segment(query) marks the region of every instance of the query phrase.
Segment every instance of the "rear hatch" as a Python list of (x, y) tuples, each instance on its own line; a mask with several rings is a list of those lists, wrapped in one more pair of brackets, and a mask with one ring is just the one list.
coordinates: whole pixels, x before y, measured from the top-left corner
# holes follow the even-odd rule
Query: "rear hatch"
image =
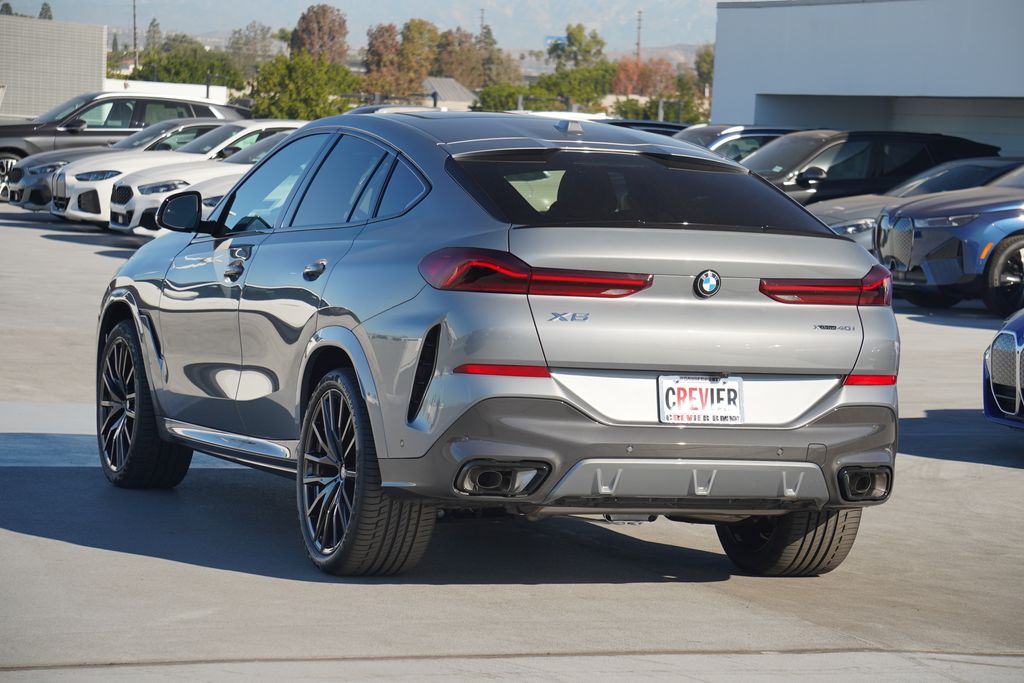
[(850, 305), (807, 303), (816, 297), (783, 293), (778, 301), (760, 290), (800, 282), (806, 290), (824, 282), (857, 285), (873, 266), (870, 256), (854, 243), (835, 237), (804, 210), (762, 180), (733, 165), (651, 155), (549, 152), (460, 162), (510, 216), (509, 251), (532, 267), (627, 275), (651, 283), (628, 295), (610, 288), (607, 296), (528, 296), (547, 364), (565, 388), (606, 419), (618, 422), (658, 422), (655, 382), (673, 376), (735, 377), (743, 380), (746, 397), (743, 424), (783, 424), (796, 418), (838, 384), (854, 368), (864, 339), (856, 296)]

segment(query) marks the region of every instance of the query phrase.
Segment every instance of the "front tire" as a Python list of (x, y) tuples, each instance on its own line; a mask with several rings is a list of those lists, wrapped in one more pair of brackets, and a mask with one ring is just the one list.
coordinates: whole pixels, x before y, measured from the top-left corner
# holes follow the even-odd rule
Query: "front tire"
[(1005, 318), (1024, 307), (1024, 249), (1024, 235), (1004, 239), (992, 252), (985, 274), (983, 300), (989, 311), (1000, 317)]
[(172, 488), (182, 481), (191, 463), (192, 449), (180, 445), (163, 441), (160, 436), (141, 349), (134, 323), (129, 319), (117, 324), (106, 338), (97, 373), (97, 435), (101, 466), (107, 479), (116, 486), (126, 488)]
[(801, 511), (775, 517), (753, 517), (742, 522), (715, 525), (719, 538), (728, 557), (742, 570), (758, 576), (811, 576), (826, 573), (838, 567), (847, 556), (856, 538), (861, 516), (861, 509)]
[(10, 197), (10, 187), (8, 177), (10, 170), (23, 158), (17, 154), (12, 152), (0, 152), (0, 202), (8, 202)]
[(296, 480), (298, 513), (302, 537), (309, 557), (321, 571), (336, 575), (394, 575), (410, 569), (420, 560), (428, 545), (437, 518), (434, 506), (414, 500), (394, 498), (383, 493), (369, 416), (356, 377), (350, 369), (331, 371), (320, 381), (309, 402), (302, 428)]

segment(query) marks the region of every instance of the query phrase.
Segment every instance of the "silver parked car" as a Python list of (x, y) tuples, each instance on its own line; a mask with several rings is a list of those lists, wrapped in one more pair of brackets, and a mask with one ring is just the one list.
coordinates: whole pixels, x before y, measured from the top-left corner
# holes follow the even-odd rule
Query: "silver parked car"
[(861, 248), (830, 231), (772, 185), (714, 153), (665, 137), (593, 123), (513, 115), (420, 112), (339, 116), (305, 125), (246, 174), (203, 221), (200, 193), (188, 190), (167, 198), (156, 219), (173, 233), (144, 245), (115, 275), (102, 301), (97, 348), (97, 416), (101, 465), (109, 481), (124, 487), (173, 487), (183, 480), (194, 449), (295, 477), (299, 524), (308, 554), (319, 568), (335, 574), (391, 574), (411, 567), (425, 551), (440, 509), (500, 508), (535, 519), (571, 513), (716, 524), (725, 551), (743, 570), (771, 576), (825, 573), (843, 562), (856, 536), (862, 508), (887, 500), (893, 486), (899, 337), (890, 305), (890, 275)]

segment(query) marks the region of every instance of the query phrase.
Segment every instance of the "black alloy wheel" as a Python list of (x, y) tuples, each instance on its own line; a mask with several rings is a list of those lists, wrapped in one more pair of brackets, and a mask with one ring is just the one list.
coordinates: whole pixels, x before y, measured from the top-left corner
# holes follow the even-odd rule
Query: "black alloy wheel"
[(125, 338), (115, 338), (108, 348), (102, 365), (99, 407), (100, 415), (99, 426), (102, 448), (102, 454), (106, 465), (114, 472), (120, 472), (125, 465), (135, 436), (136, 414), (136, 398), (138, 394), (134, 362)]
[(983, 296), (986, 307), (993, 313), (1004, 318), (1024, 307), (1024, 235), (1005, 239), (991, 254), (985, 277), (985, 290)]

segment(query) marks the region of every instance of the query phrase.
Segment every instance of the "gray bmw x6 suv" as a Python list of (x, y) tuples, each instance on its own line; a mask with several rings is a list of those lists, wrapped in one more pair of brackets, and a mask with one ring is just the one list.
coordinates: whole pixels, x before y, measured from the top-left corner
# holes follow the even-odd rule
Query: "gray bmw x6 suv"
[(246, 174), (203, 221), (199, 193), (184, 191), (165, 200), (157, 221), (175, 232), (141, 247), (109, 284), (98, 321), (97, 413), (101, 467), (110, 481), (122, 487), (173, 487), (183, 480), (194, 449), (295, 477), (299, 527), (314, 564), (334, 574), (390, 574), (412, 567), (424, 552), (441, 509), (501, 508), (536, 519), (551, 515), (592, 514), (715, 524), (728, 557), (746, 572), (810, 576), (842, 563), (854, 541), (863, 507), (883, 502), (893, 489), (899, 336), (890, 304), (890, 275), (861, 248), (830, 231), (768, 182), (713, 153), (666, 137), (598, 124), (502, 114), (410, 113), (324, 118), (297, 131)]

